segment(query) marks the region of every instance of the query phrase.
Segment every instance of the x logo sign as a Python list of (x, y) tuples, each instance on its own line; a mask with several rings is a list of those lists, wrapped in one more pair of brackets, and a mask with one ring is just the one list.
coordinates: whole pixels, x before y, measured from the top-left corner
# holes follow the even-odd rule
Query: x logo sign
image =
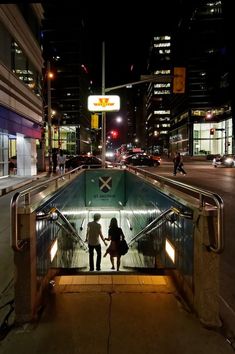
[(105, 193), (106, 193), (111, 190), (112, 184), (112, 179), (109, 175), (109, 177), (107, 176), (103, 176), (105, 177), (99, 177), (99, 186), (101, 191)]

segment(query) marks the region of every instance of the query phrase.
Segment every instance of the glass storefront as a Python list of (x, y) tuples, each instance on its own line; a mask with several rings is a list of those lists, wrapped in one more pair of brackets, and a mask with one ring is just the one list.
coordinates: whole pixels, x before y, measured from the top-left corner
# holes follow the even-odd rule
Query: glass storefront
[(218, 123), (212, 122), (214, 123), (202, 123), (198, 124), (198, 123), (194, 124), (193, 129), (193, 155), (195, 156), (199, 155), (218, 154), (232, 154), (232, 119)]
[(0, 177), (8, 175), (8, 134), (7, 134), (0, 130)]
[[(66, 151), (68, 155), (75, 155), (77, 150), (77, 145), (76, 147), (77, 142), (76, 127), (74, 126), (59, 126), (61, 127), (56, 126), (52, 126), (52, 148), (56, 148), (57, 149), (59, 148)], [(46, 149), (48, 152), (48, 132), (46, 127), (45, 134)]]

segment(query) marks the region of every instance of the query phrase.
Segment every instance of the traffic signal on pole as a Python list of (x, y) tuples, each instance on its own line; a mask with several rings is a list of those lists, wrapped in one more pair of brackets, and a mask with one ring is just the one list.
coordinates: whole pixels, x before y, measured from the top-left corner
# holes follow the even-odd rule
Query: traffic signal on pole
[(92, 114), (91, 117), (91, 129), (98, 129), (99, 127), (99, 118), (98, 114)]
[(116, 130), (112, 130), (111, 133), (113, 139), (116, 139), (118, 136), (118, 132)]
[(215, 131), (215, 128), (210, 128), (210, 135), (214, 135)]
[(186, 72), (186, 68), (184, 67), (174, 67), (174, 69), (173, 76), (174, 74), (173, 81), (173, 93), (185, 93), (185, 86)]

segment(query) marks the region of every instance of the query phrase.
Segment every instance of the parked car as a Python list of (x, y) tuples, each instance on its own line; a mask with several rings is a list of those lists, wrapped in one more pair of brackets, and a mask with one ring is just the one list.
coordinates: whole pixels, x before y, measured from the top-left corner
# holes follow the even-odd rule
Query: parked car
[(222, 155), (218, 155), (213, 159), (212, 164), (215, 167), (235, 167), (235, 156), (233, 155), (226, 155), (220, 156)]
[(154, 153), (151, 155), (150, 156), (154, 161), (154, 165), (155, 167), (160, 165), (161, 161), (161, 158), (159, 154)]
[(152, 157), (146, 154), (135, 154), (133, 155), (127, 155), (124, 160), (123, 158), (123, 162), (125, 165), (129, 164), (135, 166), (144, 166), (142, 165), (149, 166), (154, 166), (155, 162), (152, 158)]
[(68, 169), (70, 170), (78, 167), (83, 165), (86, 166), (85, 169), (89, 164), (89, 166), (93, 165), (93, 167), (101, 167), (101, 160), (95, 156), (81, 155), (77, 155), (67, 160), (65, 164), (66, 169)]

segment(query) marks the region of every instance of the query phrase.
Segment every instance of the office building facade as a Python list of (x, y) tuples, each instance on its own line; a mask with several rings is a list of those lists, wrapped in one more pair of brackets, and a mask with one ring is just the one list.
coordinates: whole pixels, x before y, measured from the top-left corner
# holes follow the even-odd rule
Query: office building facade
[(175, 41), (174, 62), (179, 62), (184, 65), (186, 69), (185, 94), (173, 94), (171, 108), (171, 121), (170, 148), (171, 152), (179, 151), (183, 154), (192, 156), (218, 154), (225, 154), (233, 152), (233, 129), (231, 105), (231, 101), (229, 91), (229, 77), (228, 54), (226, 44), (225, 22), (223, 10), (222, 1), (204, 1), (191, 8), (187, 16), (182, 20), (174, 39)]
[(150, 83), (149, 83), (146, 95), (146, 142), (149, 152), (162, 154), (164, 153), (168, 153), (169, 137), (170, 123), (171, 111), (169, 106), (172, 89), (172, 83), (170, 79), (172, 70), (171, 53), (171, 37), (169, 34), (155, 35), (150, 46), (150, 53), (148, 65), (148, 75), (154, 75), (157, 79)]
[(43, 16), (43, 11), (40, 4), (25, 4), (1, 4), (0, 7), (0, 178), (9, 175), (9, 159), (13, 156), (17, 155), (17, 175), (24, 176), (29, 176), (37, 174), (37, 143), (41, 137), (41, 128), (43, 123), (42, 110), (41, 88), (43, 59), (42, 58), (40, 43), (40, 27)]

